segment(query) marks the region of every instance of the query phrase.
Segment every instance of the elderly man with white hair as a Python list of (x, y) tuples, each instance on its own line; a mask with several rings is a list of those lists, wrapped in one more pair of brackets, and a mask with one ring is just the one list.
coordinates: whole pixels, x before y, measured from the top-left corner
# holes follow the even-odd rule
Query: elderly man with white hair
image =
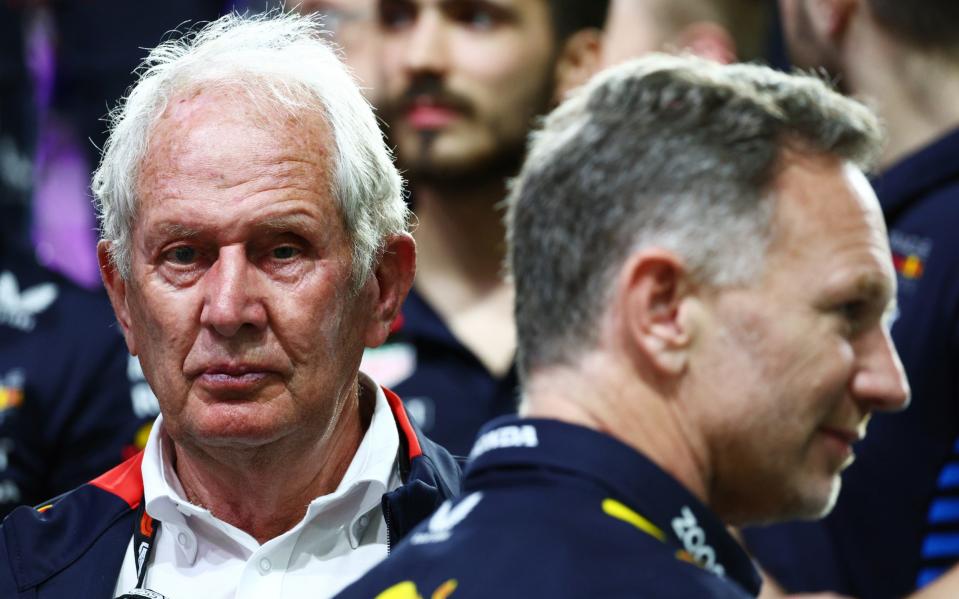
[(227, 16), (190, 35), (160, 45), (146, 58), (137, 84), (112, 116), (111, 134), (93, 181), (104, 233), (98, 249), (103, 278), (130, 351), (138, 357), (162, 410), (144, 452), (112, 471), (42, 506), (14, 511), (0, 530), (0, 596), (318, 597), (332, 595), (387, 555), (390, 545), (458, 489), (459, 469), (448, 453), (419, 435), (396, 396), (358, 371), (363, 349), (383, 342), (413, 279), (416, 258), (400, 181), (368, 105), (311, 18), (275, 13), (251, 18)]

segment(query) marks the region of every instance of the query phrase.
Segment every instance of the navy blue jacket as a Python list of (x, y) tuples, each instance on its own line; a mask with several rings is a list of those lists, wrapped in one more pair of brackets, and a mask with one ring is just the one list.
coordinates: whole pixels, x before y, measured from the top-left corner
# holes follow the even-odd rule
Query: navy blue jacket
[(0, 241), (0, 324), (0, 518), (18, 505), (32, 505), (73, 488), (127, 459), (141, 449), (157, 412), (156, 401), (142, 377), (137, 360), (130, 357), (105, 294), (83, 290), (62, 277), (38, 265), (31, 254), (17, 251)]
[(489, 424), (476, 443), (465, 476), (462, 498), (444, 505), (400, 544), (387, 559), (339, 595), (340, 599), (364, 598), (409, 599), (416, 597), (486, 598), (490, 597), (715, 598), (741, 599), (757, 595), (760, 581), (751, 561), (718, 519), (687, 490), (637, 451), (602, 433), (561, 422), (506, 417)]
[(749, 545), (762, 565), (791, 592), (833, 590), (865, 599), (901, 597), (914, 589), (926, 516), (939, 473), (959, 433), (959, 129), (894, 165), (873, 182), (888, 224), (893, 258), (897, 270), (899, 314), (891, 332), (912, 388), (912, 403), (904, 413), (874, 415), (865, 441), (856, 448), (857, 460), (844, 475), (842, 489), (834, 512), (820, 523), (782, 525), (744, 532)]
[[(53, 599), (65, 597), (81, 597), (85, 599), (112, 598), (124, 555), (133, 532), (135, 512), (143, 497), (141, 469), (142, 452), (87, 484), (35, 509), (21, 507), (13, 511), (0, 527), (0, 597), (7, 599)], [(410, 421), (398, 397), (388, 390), (386, 394), (400, 432), (400, 475), (405, 484), (383, 496), (382, 504), (390, 544), (394, 543), (445, 501), (460, 491), (460, 468), (456, 461), (443, 449), (422, 436)]]
[(495, 417), (515, 413), (517, 408), (518, 380), (514, 366), (504, 377), (494, 376), (473, 353), (458, 340), (431, 306), (414, 289), (409, 294), (387, 343), (380, 347), (367, 350), (364, 355), (362, 370), (400, 395), (413, 417), (429, 437), (456, 455), (466, 455), (481, 427)]

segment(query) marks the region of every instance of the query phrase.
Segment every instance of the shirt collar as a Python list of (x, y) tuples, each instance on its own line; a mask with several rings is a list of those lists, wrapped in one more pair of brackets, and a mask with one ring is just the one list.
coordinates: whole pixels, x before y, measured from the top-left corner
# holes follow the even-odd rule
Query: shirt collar
[[(290, 531), (297, 530), (326, 512), (331, 504), (337, 504), (338, 512), (342, 501), (349, 502), (351, 517), (347, 530), (351, 546), (357, 547), (373, 512), (380, 506), (383, 494), (399, 486), (396, 463), (399, 447), (399, 436), (393, 416), (383, 390), (364, 374), (359, 373), (360, 392), (374, 394), (374, 409), (370, 424), (348, 468), (336, 490), (330, 494), (316, 498), (309, 505), (304, 519)], [(172, 441), (163, 429), (163, 415), (157, 417), (144, 449), (144, 456), (141, 468), (143, 479), (146, 511), (154, 519), (192, 535), (188, 518), (196, 517), (208, 521), (219, 522), (208, 510), (189, 502), (172, 465)], [(197, 543), (192, 538), (190, 542), (177, 544), (185, 557), (191, 564), (196, 560)]]
[[(579, 477), (588, 478), (609, 490), (611, 494), (652, 523), (663, 533), (665, 541), (694, 555), (709, 555), (702, 548), (711, 548), (715, 558), (711, 570), (724, 575), (755, 595), (759, 593), (760, 579), (749, 557), (727, 531), (725, 525), (704, 505), (684, 487), (639, 452), (609, 436), (590, 429), (554, 420), (505, 417), (494, 421), (484, 427), (475, 444), (466, 473), (467, 480), (485, 470), (521, 467), (545, 468), (572, 473)], [(680, 537), (691, 538), (688, 532), (697, 526), (702, 529), (704, 543), (689, 548)]]
[(959, 129), (956, 129), (901, 160), (873, 179), (873, 185), (889, 221), (893, 218), (913, 201), (950, 181), (959, 181), (959, 160), (955, 160), (959, 153)]

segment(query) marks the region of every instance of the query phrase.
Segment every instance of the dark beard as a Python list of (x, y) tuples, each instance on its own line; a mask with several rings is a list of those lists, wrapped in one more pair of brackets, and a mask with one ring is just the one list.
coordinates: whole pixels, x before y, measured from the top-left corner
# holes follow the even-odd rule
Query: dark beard
[[(501, 183), (518, 174), (526, 155), (526, 134), (514, 139), (502, 139), (492, 153), (472, 161), (459, 164), (438, 164), (431, 156), (431, 150), (437, 136), (435, 131), (420, 132), (418, 151), (412, 156), (397, 154), (397, 161), (405, 178), (409, 180), (412, 186), (423, 185), (453, 192), (469, 187), (487, 186), (491, 183)], [(475, 110), (468, 98), (446, 89), (441, 78), (431, 75), (423, 75), (413, 80), (407, 90), (396, 100), (386, 102), (381, 111), (385, 134), (391, 146), (399, 153), (399, 145), (391, 133), (388, 123), (397, 121), (416, 98), (425, 95), (436, 99), (446, 105), (454, 107), (468, 117), (475, 115)], [(541, 89), (534, 99), (533, 112), (536, 116), (544, 114), (551, 108), (555, 79), (551, 76), (546, 78)], [(530, 131), (535, 123), (530, 122), (526, 130)]]
[[(455, 166), (435, 164), (428, 156), (428, 148), (420, 155), (424, 158), (401, 164), (404, 175), (413, 186), (422, 185), (453, 191), (464, 188), (484, 186), (494, 181), (504, 181), (518, 174), (525, 157), (525, 139), (517, 143), (513, 143), (499, 147), (496, 152), (486, 157), (482, 160)], [(424, 140), (423, 144), (432, 142)]]

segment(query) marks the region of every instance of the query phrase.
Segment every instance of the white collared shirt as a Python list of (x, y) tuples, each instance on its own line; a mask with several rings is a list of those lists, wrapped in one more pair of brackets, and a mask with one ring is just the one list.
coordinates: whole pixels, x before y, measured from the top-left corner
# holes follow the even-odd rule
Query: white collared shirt
[[(362, 373), (359, 383), (377, 393), (372, 421), (336, 491), (311, 501), (304, 518), (289, 531), (260, 545), (251, 535), (214, 517), (209, 511), (188, 502), (171, 463), (172, 447), (169, 439), (162, 431), (162, 417), (158, 417), (145, 448), (142, 469), (147, 514), (162, 523), (143, 586), (173, 599), (200, 597), (207, 599), (331, 597), (387, 556), (387, 533), (381, 507), (381, 496), (401, 485), (397, 464), (399, 434), (384, 392)], [(118, 597), (136, 587), (137, 578), (132, 549), (132, 534), (113, 596)]]

